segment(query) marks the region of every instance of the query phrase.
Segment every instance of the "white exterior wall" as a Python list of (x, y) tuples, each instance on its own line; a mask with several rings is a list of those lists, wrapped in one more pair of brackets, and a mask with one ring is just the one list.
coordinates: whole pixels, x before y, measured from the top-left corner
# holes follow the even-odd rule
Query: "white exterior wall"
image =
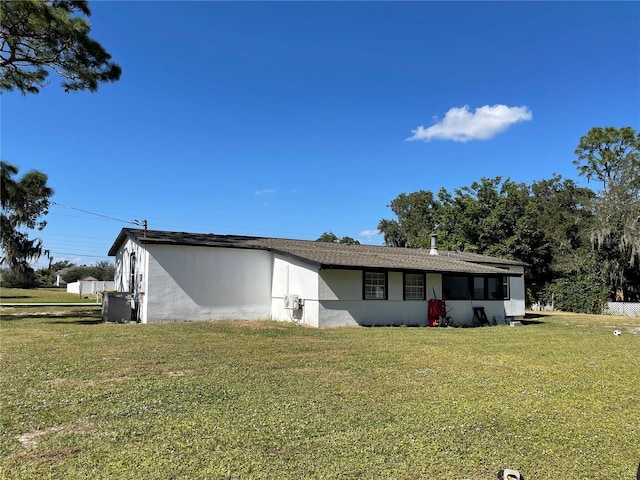
[[(273, 280), (271, 288), (271, 319), (285, 321), (292, 321), (316, 327), (320, 326), (318, 316), (318, 277), (317, 268), (303, 262), (279, 255), (273, 254)], [(301, 310), (284, 309), (284, 299), (287, 294), (296, 295), (304, 302)]]
[(495, 316), (500, 316), (506, 318), (504, 301), (486, 300), (445, 300), (447, 314), (453, 321), (456, 326), (479, 326), (477, 319), (474, 323), (474, 307), (483, 307), (488, 320), (491, 324)]
[(146, 249), (141, 245), (127, 239), (120, 248), (116, 254), (115, 267), (115, 290), (118, 292), (127, 292), (131, 291), (130, 286), (131, 273), (130, 269), (131, 265), (130, 258), (133, 253), (136, 257), (136, 279), (138, 286), (132, 290), (136, 290), (138, 294), (138, 319), (144, 323), (146, 320), (146, 310), (147, 300), (146, 293), (148, 289), (148, 255)]
[[(327, 269), (320, 271), (319, 282), (319, 327), (349, 326), (362, 325), (366, 326), (381, 325), (427, 325), (427, 301), (403, 300), (403, 274), (399, 272), (388, 272), (388, 300), (363, 300), (363, 270), (354, 270)], [(435, 280), (435, 276), (427, 275), (427, 294), (432, 286), (430, 282)], [(440, 289), (440, 284), (432, 285)]]
[(520, 273), (521, 277), (510, 277), (510, 300), (504, 302), (505, 304), (505, 314), (507, 317), (524, 318), (526, 301), (525, 302), (526, 295), (525, 291), (524, 270), (524, 266), (510, 266), (509, 270), (513, 272)]
[(269, 319), (271, 311), (271, 299), (270, 295), (272, 274), (271, 253), (259, 250), (207, 247), (160, 245), (149, 245), (148, 281), (152, 288), (146, 295), (146, 315), (142, 321), (149, 323), (200, 320), (240, 319), (247, 320)]

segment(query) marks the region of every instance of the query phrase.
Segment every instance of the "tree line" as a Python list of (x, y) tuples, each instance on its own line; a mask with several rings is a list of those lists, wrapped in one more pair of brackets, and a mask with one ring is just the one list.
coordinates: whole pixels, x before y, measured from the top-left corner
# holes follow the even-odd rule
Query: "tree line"
[(467, 251), (519, 260), (531, 265), (526, 270), (527, 301), (549, 303), (553, 300), (556, 307), (569, 311), (600, 313), (606, 300), (639, 301), (640, 296), (640, 135), (632, 128), (594, 127), (581, 139), (575, 151), (578, 173), (589, 181), (597, 181), (602, 188), (595, 191), (555, 174), (550, 178), (527, 184), (500, 177), (482, 179), (452, 191), (442, 188), (436, 193), (428, 190), (400, 194), (388, 204), (396, 218), (380, 220), (378, 229), (384, 236), (385, 245), (394, 247), (429, 248), (431, 232), (437, 232), (440, 249)]
[(48, 266), (39, 268), (35, 270), (31, 269), (18, 275), (9, 268), (0, 269), (0, 285), (5, 288), (22, 288), (51, 287), (56, 286), (59, 275), (64, 284), (71, 283), (87, 278), (92, 278), (99, 281), (113, 281), (115, 277), (115, 265), (111, 262), (106, 260), (97, 262), (92, 265), (78, 265), (66, 260), (55, 262), (51, 261)]

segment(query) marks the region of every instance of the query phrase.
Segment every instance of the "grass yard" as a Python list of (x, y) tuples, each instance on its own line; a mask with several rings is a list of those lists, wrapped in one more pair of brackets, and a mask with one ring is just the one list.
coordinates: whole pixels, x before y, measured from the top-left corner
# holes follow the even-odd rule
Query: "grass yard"
[(19, 289), (15, 288), (0, 288), (0, 301), (3, 303), (85, 303), (96, 303), (96, 299), (95, 294), (91, 294), (87, 293), (82, 295), (72, 293), (68, 293), (65, 289), (54, 288)]
[[(640, 319), (576, 315), (543, 315), (524, 327), (497, 327), (466, 329), (409, 328), (405, 327), (314, 329), (277, 322), (225, 322), (148, 325), (100, 323), (98, 312), (91, 317), (68, 313), (15, 317), (4, 313), (1, 322), (1, 478), (12, 479), (355, 479), (495, 479), (498, 469), (515, 468), (529, 480), (572, 478), (596, 480), (634, 479), (640, 456)], [(622, 337), (613, 336), (614, 327), (622, 329)]]

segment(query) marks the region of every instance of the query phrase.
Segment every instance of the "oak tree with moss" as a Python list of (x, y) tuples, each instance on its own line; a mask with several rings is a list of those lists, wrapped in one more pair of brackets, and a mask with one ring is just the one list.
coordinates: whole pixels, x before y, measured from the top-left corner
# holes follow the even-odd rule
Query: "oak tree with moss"
[(591, 235), (592, 241), (598, 251), (603, 275), (618, 300), (640, 299), (640, 134), (631, 127), (616, 128), (612, 127), (594, 127), (581, 139), (575, 151), (577, 157), (574, 162), (580, 173), (590, 181), (595, 180), (602, 183), (602, 188), (596, 196), (594, 210), (596, 221)]
[(19, 171), (17, 167), (6, 162), (0, 160), (0, 189), (2, 194), (0, 203), (1, 207), (0, 220), (0, 245), (2, 249), (2, 256), (0, 263), (8, 266), (17, 281), (16, 286), (30, 287), (34, 277), (30, 262), (38, 259), (44, 251), (43, 242), (37, 238), (33, 239), (29, 238), (29, 230), (42, 230), (47, 222), (41, 218), (48, 213), (49, 199), (53, 194), (53, 190), (47, 185), (47, 174), (34, 170), (25, 174), (19, 179), (15, 178)]

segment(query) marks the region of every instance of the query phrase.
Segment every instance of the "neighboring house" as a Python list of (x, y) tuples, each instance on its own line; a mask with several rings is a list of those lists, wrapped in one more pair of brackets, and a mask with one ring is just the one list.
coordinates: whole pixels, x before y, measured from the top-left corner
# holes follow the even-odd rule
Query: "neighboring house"
[(67, 282), (64, 277), (75, 267), (67, 267), (62, 269), (55, 272), (55, 285), (59, 287), (63, 287), (67, 285)]
[(434, 244), (431, 250), (346, 244), (273, 238), (160, 231), (124, 228), (107, 254), (116, 258), (116, 291), (131, 293), (133, 318), (142, 323), (229, 319), (253, 320), (266, 319), (298, 322), (315, 327), (393, 325), (427, 325), (428, 300), (445, 298), (447, 315), (458, 325), (474, 325), (474, 307), (483, 307), (488, 319), (522, 317), (525, 312), (524, 263), (462, 252), (438, 252)]

